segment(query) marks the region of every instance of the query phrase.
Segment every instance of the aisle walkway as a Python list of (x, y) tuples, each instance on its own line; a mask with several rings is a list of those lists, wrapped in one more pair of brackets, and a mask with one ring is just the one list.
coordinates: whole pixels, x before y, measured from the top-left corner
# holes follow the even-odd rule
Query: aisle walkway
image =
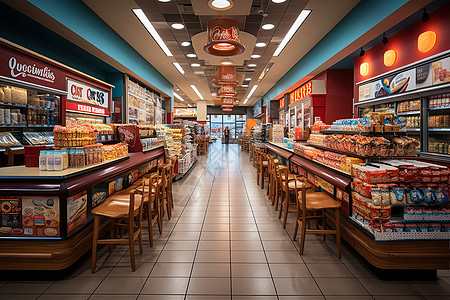
[[(208, 157), (203, 156), (192, 171), (184, 180), (174, 183), (175, 213), (171, 221), (165, 222), (163, 235), (155, 234), (155, 246), (152, 250), (146, 241), (143, 255), (137, 254), (137, 272), (131, 272), (127, 247), (118, 248), (109, 256), (105, 249), (101, 250), (97, 273), (90, 275), (90, 261), (85, 262), (70, 278), (55, 282), (13, 282), (0, 284), (0, 299), (174, 299), (325, 299), (447, 299), (450, 294), (450, 271), (440, 272), (442, 278), (437, 282), (385, 282), (378, 279), (351, 249), (343, 246), (343, 259), (339, 260), (335, 254), (335, 243), (332, 236), (324, 244), (320, 238), (313, 236), (308, 237), (305, 254), (301, 257), (297, 250), (298, 243), (291, 240), (293, 220), (291, 218), (287, 230), (283, 230), (272, 207), (255, 180), (255, 168), (248, 162), (248, 154), (242, 154), (237, 145), (222, 145), (216, 142), (210, 149)], [(30, 293), (25, 295), (1, 293)], [(431, 297), (421, 295), (436, 295)]]

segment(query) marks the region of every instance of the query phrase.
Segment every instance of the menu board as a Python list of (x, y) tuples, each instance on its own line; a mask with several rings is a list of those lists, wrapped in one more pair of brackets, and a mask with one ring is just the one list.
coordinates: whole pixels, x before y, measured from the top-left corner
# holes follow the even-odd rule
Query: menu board
[(431, 86), (450, 82), (450, 57), (446, 57), (424, 64), (420, 65), (417, 67), (390, 75), (369, 83), (364, 84), (358, 87), (359, 91), (359, 101), (363, 101), (392, 95), (395, 95)]
[(86, 223), (87, 217), (86, 212), (87, 214), (87, 190), (86, 190), (68, 198), (67, 199), (67, 235), (79, 228)]
[(22, 214), (23, 236), (55, 237), (60, 235), (60, 226), (59, 203), (59, 199), (56, 197), (48, 197), (44, 196), (36, 197), (22, 196)]
[(21, 200), (19, 196), (18, 198), (4, 199), (0, 199), (0, 214), (1, 212), (0, 221), (0, 235), (21, 235), (23, 231), (21, 221)]
[(174, 108), (174, 117), (197, 117), (197, 108)]

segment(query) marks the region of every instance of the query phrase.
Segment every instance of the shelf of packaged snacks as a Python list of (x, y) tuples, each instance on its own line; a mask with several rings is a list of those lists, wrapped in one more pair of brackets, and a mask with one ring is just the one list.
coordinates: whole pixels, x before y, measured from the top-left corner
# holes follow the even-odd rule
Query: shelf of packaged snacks
[(332, 130), (328, 129), (326, 130), (321, 130), (320, 133), (325, 134), (341, 134), (356, 135), (375, 136), (391, 135), (395, 135), (406, 134), (406, 132), (400, 131), (379, 132), (367, 131), (356, 131), (336, 130)]
[(3, 124), (1, 125), (0, 126), (1, 127), (7, 128), (20, 127), (27, 127), (27, 125), (23, 124), (19, 125)]
[(428, 131), (431, 132), (440, 132), (445, 133), (450, 132), (450, 128), (428, 128)]
[[(294, 154), (301, 158), (308, 161), (313, 162), (330, 170), (331, 171), (338, 172), (339, 174), (349, 178), (353, 177), (352, 176), (352, 175), (348, 173), (341, 170), (335, 168), (322, 163), (314, 160), (312, 160), (301, 155), (297, 153)], [(294, 160), (295, 156), (293, 156), (292, 155), (291, 160)], [(334, 175), (336, 175), (335, 173)]]
[(42, 107), (31, 105), (27, 105), (28, 108), (39, 109), (52, 111), (56, 110), (54, 108), (52, 109), (53, 108)]
[(0, 105), (3, 106), (18, 107), (26, 108), (28, 106), (25, 104), (18, 104), (14, 103), (0, 102)]
[(420, 134), (420, 128), (405, 128), (405, 131), (408, 132), (419, 132)]
[(429, 152), (420, 152), (419, 155), (420, 159), (421, 158), (435, 162), (449, 163), (450, 158), (450, 154), (437, 153)]
[(154, 147), (153, 147), (149, 149), (143, 150), (143, 153), (146, 153), (152, 151), (161, 147), (162, 147), (163, 149), (164, 145), (159, 145)]
[(407, 111), (405, 112), (400, 112), (396, 113), (398, 117), (399, 116), (414, 115), (418, 115), (422, 112), (418, 111)]
[(366, 159), (374, 157), (375, 156), (362, 156), (352, 152), (338, 150), (336, 149), (330, 148), (312, 143), (310, 142), (305, 143), (308, 145), (322, 150), (334, 152), (340, 154), (346, 155), (362, 159)]
[(52, 128), (56, 125), (52, 124), (53, 125), (47, 124), (28, 124), (27, 127), (34, 127), (38, 128), (43, 127), (48, 128)]
[(436, 107), (429, 107), (428, 110), (443, 110), (450, 109), (450, 106), (440, 106)]

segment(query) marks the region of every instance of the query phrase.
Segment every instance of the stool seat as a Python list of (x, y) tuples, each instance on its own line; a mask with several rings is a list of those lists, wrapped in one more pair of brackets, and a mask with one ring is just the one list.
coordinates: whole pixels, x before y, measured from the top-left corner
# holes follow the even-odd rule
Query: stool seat
[[(92, 209), (92, 215), (99, 215), (112, 218), (122, 218), (127, 216), (129, 212), (129, 194), (125, 199), (125, 194), (123, 198), (121, 196), (115, 197), (116, 195), (111, 196), (105, 201), (100, 205)], [(134, 209), (138, 209), (141, 204), (142, 199), (142, 195), (136, 194), (135, 197)]]
[(340, 202), (335, 200), (329, 196), (324, 192), (308, 192), (306, 195), (307, 199), (306, 204), (306, 209), (309, 210), (319, 210), (327, 208), (338, 208), (342, 207)]
[(295, 178), (291, 180), (293, 181), (289, 181), (288, 186), (290, 190), (295, 190), (296, 186), (299, 189), (303, 188), (303, 186), (305, 186), (307, 190), (312, 188), (311, 185), (308, 184), (298, 180), (296, 182)]

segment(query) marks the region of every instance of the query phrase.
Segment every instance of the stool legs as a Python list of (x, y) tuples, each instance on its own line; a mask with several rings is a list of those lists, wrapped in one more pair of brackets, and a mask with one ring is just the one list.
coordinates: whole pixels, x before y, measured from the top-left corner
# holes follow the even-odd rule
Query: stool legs
[(99, 235), (100, 221), (100, 216), (94, 216), (94, 224), (93, 237), (92, 256), (91, 269), (91, 273), (95, 273), (96, 265), (97, 247)]

